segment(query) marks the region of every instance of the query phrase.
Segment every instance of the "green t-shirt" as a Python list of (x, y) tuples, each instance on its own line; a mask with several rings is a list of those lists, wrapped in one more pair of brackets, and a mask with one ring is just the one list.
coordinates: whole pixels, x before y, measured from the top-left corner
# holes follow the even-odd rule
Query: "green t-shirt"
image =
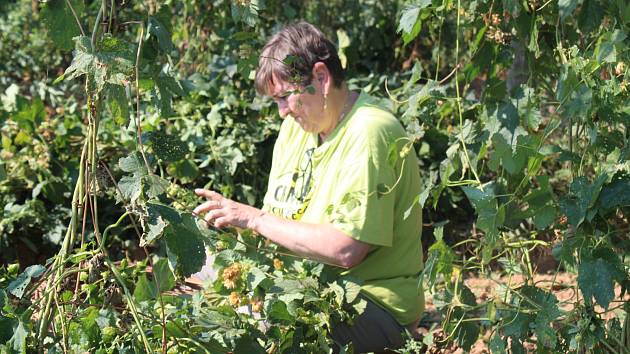
[[(421, 193), (417, 159), (413, 147), (405, 158), (392, 158), (408, 140), (405, 130), (392, 114), (380, 107), (376, 99), (362, 92), (351, 110), (320, 146), (317, 134), (305, 132), (290, 116), (284, 120), (274, 149), (268, 189), (264, 201), (264, 210), (286, 218), (312, 223), (329, 224), (353, 238), (372, 245), (372, 249), (360, 264), (342, 273), (363, 280), (362, 293), (391, 312), (400, 324), (405, 325), (417, 320), (424, 309), (424, 298), (419, 276), (423, 267), (421, 238), (422, 212), (415, 198)], [(399, 147), (396, 151), (390, 150), (394, 143)]]

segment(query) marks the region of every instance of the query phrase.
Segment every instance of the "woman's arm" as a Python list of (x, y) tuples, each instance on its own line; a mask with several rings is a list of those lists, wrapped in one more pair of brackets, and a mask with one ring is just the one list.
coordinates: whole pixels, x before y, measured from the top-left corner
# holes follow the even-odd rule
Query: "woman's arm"
[(227, 199), (215, 192), (202, 189), (195, 189), (196, 195), (207, 197), (208, 201), (200, 205), (193, 212), (197, 214), (207, 212), (205, 219), (208, 223), (212, 223), (217, 227), (232, 226), (251, 229), (266, 237), (273, 242), (301, 256), (346, 268), (354, 267), (363, 260), (371, 248), (369, 244), (354, 239), (342, 232), (327, 224), (313, 224), (285, 219), (265, 212), (259, 209)]

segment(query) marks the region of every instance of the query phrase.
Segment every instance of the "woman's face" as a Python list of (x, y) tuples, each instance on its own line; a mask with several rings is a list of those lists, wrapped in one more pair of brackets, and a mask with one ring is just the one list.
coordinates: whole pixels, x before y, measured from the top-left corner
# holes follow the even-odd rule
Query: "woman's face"
[(271, 91), (271, 95), (278, 106), (280, 116), (284, 118), (289, 114), (300, 125), (303, 130), (313, 133), (322, 133), (328, 126), (330, 122), (326, 122), (324, 111), (324, 98), (320, 90), (312, 84), (310, 87), (304, 88), (278, 80), (274, 80)]

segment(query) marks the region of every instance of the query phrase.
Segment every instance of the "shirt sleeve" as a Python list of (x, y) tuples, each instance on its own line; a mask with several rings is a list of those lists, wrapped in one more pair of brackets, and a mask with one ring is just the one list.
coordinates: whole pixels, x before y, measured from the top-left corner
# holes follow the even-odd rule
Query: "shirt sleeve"
[(395, 193), (391, 190), (395, 182), (395, 171), (387, 162), (387, 154), (388, 148), (385, 142), (374, 144), (368, 144), (367, 148), (354, 149), (356, 155), (352, 157), (353, 163), (343, 164), (338, 173), (335, 187), (336, 193), (327, 211), (330, 223), (337, 229), (356, 239), (373, 245), (384, 246), (391, 246), (393, 242)]

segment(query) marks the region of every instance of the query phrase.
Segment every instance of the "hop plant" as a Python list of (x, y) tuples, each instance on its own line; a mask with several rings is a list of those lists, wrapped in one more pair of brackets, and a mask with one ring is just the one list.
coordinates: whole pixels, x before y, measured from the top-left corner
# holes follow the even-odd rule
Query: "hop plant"
[(255, 312), (259, 313), (262, 312), (264, 303), (262, 299), (258, 297), (253, 297), (250, 302), (252, 307), (252, 311)]
[(619, 76), (623, 74), (625, 70), (625, 63), (622, 61), (621, 61), (616, 64), (615, 69), (614, 71), (616, 76)]
[(231, 306), (236, 307), (240, 306), (242, 301), (240, 294), (238, 292), (232, 291), (228, 297), (228, 301)]
[(242, 269), (241, 265), (238, 263), (234, 263), (223, 270), (222, 276), (223, 280), (223, 284), (226, 289), (235, 289), (238, 279), (241, 275)]
[(284, 266), (284, 262), (277, 258), (274, 258), (273, 263), (274, 269), (278, 270), (282, 270)]

